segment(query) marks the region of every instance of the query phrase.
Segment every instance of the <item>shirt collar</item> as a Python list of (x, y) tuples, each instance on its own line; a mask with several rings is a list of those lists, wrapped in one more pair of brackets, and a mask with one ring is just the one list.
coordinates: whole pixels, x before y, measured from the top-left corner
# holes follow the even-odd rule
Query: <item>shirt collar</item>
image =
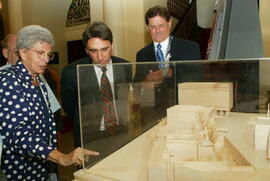
[(169, 41), (170, 36), (168, 36), (167, 39), (166, 39), (162, 42), (154, 42), (154, 46), (156, 50), (157, 45), (160, 44), (161, 44), (162, 51), (163, 50), (165, 50), (167, 48)]
[[(111, 58), (109, 62), (106, 66), (107, 70), (110, 70), (112, 66), (112, 60)], [(99, 69), (101, 72), (101, 68), (98, 66), (96, 65), (98, 64), (94, 64), (95, 69)]]
[[(106, 66), (106, 68), (108, 72), (112, 70), (112, 60), (111, 58), (109, 62)], [(95, 64), (94, 65), (95, 70), (100, 71), (102, 72), (101, 68)]]

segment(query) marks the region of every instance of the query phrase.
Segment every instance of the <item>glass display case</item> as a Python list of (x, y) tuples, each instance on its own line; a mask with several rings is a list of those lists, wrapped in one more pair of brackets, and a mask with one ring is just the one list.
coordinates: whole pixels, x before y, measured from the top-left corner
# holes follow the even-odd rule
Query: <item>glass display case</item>
[[(258, 177), (259, 180), (270, 180), (270, 173), (267, 149), (257, 149), (255, 141), (256, 135), (255, 127), (259, 132), (270, 124), (269, 109), (267, 115), (268, 99), (270, 60), (266, 59), (244, 59), (246, 60), (188, 61), (180, 61), (165, 63), (127, 63), (111, 64), (107, 69), (112, 73), (108, 73), (113, 97), (109, 103), (105, 101), (101, 84), (102, 74), (99, 78), (90, 75), (100, 70), (99, 65), (81, 65), (77, 67), (79, 105), (82, 147), (100, 152), (98, 157), (85, 158), (83, 169), (74, 173), (76, 180), (183, 180), (195, 180), (200, 177), (206, 180), (214, 180), (221, 175), (234, 173), (226, 180), (233, 180), (245, 175), (253, 175), (252, 179), (256, 180), (256, 170), (263, 170)], [(192, 173), (193, 169), (207, 167), (212, 171), (225, 165), (212, 165), (219, 163), (227, 163), (228, 169), (219, 171), (213, 175), (200, 171)], [(214, 116), (215, 126), (202, 124), (202, 117), (206, 115), (207, 119), (212, 120), (209, 115)], [(211, 142), (211, 149), (202, 145), (202, 137)], [(224, 109), (220, 108), (228, 102), (229, 108)], [(200, 157), (206, 152), (212, 156)], [(222, 157), (230, 154), (238, 156), (226, 156), (226, 160)], [(210, 128), (215, 131), (209, 136)], [(233, 170), (236, 165), (242, 168)], [(195, 157), (186, 156), (188, 152)], [(188, 141), (182, 141), (184, 136), (186, 140), (188, 135)], [(242, 145), (237, 142), (248, 142)], [(246, 154), (242, 149), (250, 151)], [(178, 139), (182, 140), (179, 147)], [(184, 91), (183, 85), (188, 85)], [(187, 104), (184, 100), (191, 100)], [(169, 148), (175, 151), (168, 152)], [(257, 164), (258, 159), (263, 161)], [(260, 123), (256, 124), (261, 117)], [(184, 107), (174, 107), (178, 105)], [(268, 137), (268, 132), (264, 134)], [(173, 144), (167, 140), (172, 140)], [(190, 151), (194, 148), (194, 153)], [(205, 138), (205, 129), (207, 133)]]

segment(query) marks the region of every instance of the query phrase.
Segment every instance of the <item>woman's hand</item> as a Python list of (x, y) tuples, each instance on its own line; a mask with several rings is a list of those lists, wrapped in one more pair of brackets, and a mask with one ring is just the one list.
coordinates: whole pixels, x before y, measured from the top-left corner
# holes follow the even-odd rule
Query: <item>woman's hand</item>
[(85, 156), (86, 156), (86, 160), (89, 156), (98, 156), (99, 154), (100, 153), (91, 150), (83, 149), (80, 147), (77, 148), (68, 154), (64, 154), (60, 152), (57, 150), (53, 150), (49, 155), (48, 161), (49, 160), (59, 164), (63, 166), (67, 166), (74, 165), (78, 166), (82, 165), (83, 161), (85, 160)]

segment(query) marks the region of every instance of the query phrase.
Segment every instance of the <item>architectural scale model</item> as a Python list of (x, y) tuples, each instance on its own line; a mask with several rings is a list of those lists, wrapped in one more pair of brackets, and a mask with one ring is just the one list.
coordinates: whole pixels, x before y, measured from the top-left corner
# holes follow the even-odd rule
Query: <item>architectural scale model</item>
[[(227, 138), (224, 130), (221, 131), (217, 130), (216, 125), (217, 118), (216, 111), (212, 108), (203, 106), (181, 105), (175, 105), (167, 110), (167, 124), (159, 129), (157, 132), (156, 138), (153, 142), (153, 146), (151, 152), (149, 160), (149, 181), (156, 181), (193, 180), (220, 180), (221, 175), (227, 172), (238, 172), (238, 174), (243, 176), (247, 174), (247, 171), (251, 173), (255, 172), (255, 168), (249, 163), (241, 153), (241, 151), (231, 143), (230, 138)], [(192, 175), (189, 174), (193, 171)]]
[[(194, 85), (193, 83), (191, 87), (203, 87), (200, 91), (196, 90), (197, 93), (202, 92), (209, 101), (202, 99), (193, 99), (183, 90), (179, 91), (180, 96), (179, 105), (173, 106), (167, 109), (167, 117), (162, 118), (159, 123), (98, 163), (90, 168), (85, 168), (74, 173), (75, 179), (79, 181), (170, 181), (270, 181), (269, 141), (270, 119), (269, 114), (228, 112), (232, 109), (232, 83), (208, 83), (198, 84)], [(138, 115), (134, 114), (136, 100), (132, 91), (127, 98), (131, 103), (127, 109), (131, 111), (128, 120), (135, 120), (140, 119)], [(230, 114), (223, 115), (217, 114), (221, 111), (225, 111)], [(190, 104), (184, 105), (182, 100), (188, 100)], [(133, 124), (132, 127), (138, 129), (139, 125)], [(203, 104), (209, 102), (208, 106)], [(185, 95), (190, 98), (185, 99)], [(178, 86), (180, 89), (185, 87)]]

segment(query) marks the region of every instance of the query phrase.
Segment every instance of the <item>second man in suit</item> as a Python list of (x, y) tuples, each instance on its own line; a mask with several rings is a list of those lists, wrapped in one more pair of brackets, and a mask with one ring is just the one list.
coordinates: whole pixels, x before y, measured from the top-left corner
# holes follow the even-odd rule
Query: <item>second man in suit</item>
[[(108, 132), (115, 131), (107, 126), (109, 124), (117, 130), (122, 126), (117, 107), (117, 85), (131, 81), (131, 70), (128, 65), (123, 65), (115, 66), (111, 63), (127, 63), (127, 61), (118, 57), (112, 56), (113, 35), (109, 27), (101, 22), (94, 22), (87, 26), (83, 34), (83, 42), (86, 52), (89, 56), (76, 61), (65, 67), (62, 73), (61, 80), (61, 85), (62, 105), (66, 113), (73, 119), (74, 123), (75, 145), (77, 146), (81, 145), (80, 136), (80, 116), (84, 120), (83, 127), (87, 130), (82, 132), (90, 135), (86, 137), (91, 141), (108, 134)], [(104, 99), (111, 99), (106, 109), (109, 109), (111, 113), (109, 119), (107, 113), (104, 113)], [(112, 90), (104, 90), (110, 92), (107, 98), (103, 96), (104, 89), (101, 87), (109, 81), (109, 88)], [(80, 101), (81, 108), (79, 112), (79, 99)], [(104, 80), (104, 74), (108, 77)], [(88, 64), (93, 64), (93, 66), (86, 65)]]

